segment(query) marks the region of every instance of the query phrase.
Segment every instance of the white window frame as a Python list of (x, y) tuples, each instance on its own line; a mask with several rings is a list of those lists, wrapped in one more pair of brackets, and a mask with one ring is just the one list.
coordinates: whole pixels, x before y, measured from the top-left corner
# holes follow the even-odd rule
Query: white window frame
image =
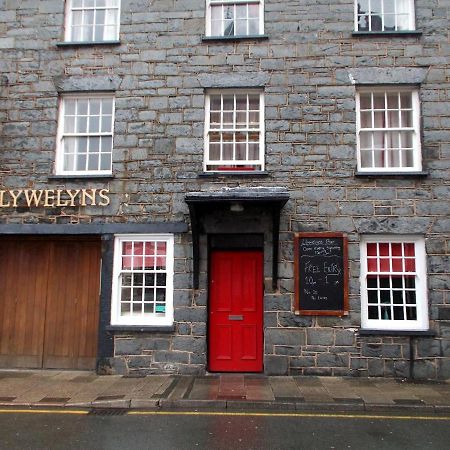
[[(259, 30), (257, 35), (264, 35), (264, 0), (206, 0), (206, 36), (211, 37), (211, 36), (218, 37), (235, 37), (256, 36), (253, 34), (242, 34), (224, 35), (223, 24), (222, 25), (222, 33), (218, 35), (212, 35), (212, 6), (229, 4), (233, 5), (248, 4), (259, 4)], [(234, 17), (234, 21), (237, 19)]]
[[(90, 94), (74, 94), (62, 95), (59, 100), (59, 107), (58, 124), (55, 169), (55, 174), (60, 175), (110, 175), (112, 171), (113, 142), (114, 138), (115, 103), (115, 99), (114, 94), (96, 93)], [(111, 159), (111, 163), (109, 169), (99, 170), (66, 170), (64, 167), (64, 160), (65, 156), (64, 143), (64, 138), (91, 137), (103, 137), (111, 137), (111, 149), (110, 153)], [(65, 112), (67, 100), (79, 100), (82, 99), (112, 99), (111, 131), (105, 132), (100, 131), (96, 132), (65, 132)]]
[[(361, 297), (361, 327), (368, 330), (413, 331), (424, 331), (429, 329), (428, 306), (427, 274), (426, 259), (425, 242), (424, 238), (420, 236), (400, 235), (396, 236), (380, 235), (371, 235), (369, 236), (362, 236), (360, 242), (360, 275)], [(368, 292), (367, 279), (369, 272), (368, 269), (367, 243), (413, 243), (415, 248), (415, 286), (416, 310), (416, 320), (373, 319), (369, 319), (368, 304)], [(375, 275), (387, 276), (394, 275), (402, 275), (401, 272), (391, 270), (387, 272), (377, 271), (369, 274)], [(404, 275), (411, 276), (411, 272), (403, 272)], [(391, 296), (393, 290), (389, 290)]]
[[(111, 325), (120, 325), (161, 326), (169, 326), (173, 324), (174, 319), (173, 296), (174, 268), (174, 234), (134, 234), (130, 235), (115, 235), (114, 252), (112, 295), (111, 318)], [(121, 273), (134, 273), (132, 269), (122, 271), (122, 242), (166, 242), (166, 265), (165, 270), (161, 272), (166, 273), (165, 302), (165, 309), (164, 316), (155, 312), (147, 315), (135, 316), (130, 315), (122, 316), (120, 312), (121, 310), (121, 288), (120, 281)], [(139, 269), (137, 273), (162, 273), (145, 269)]]
[[(232, 174), (241, 172), (248, 173), (264, 171), (264, 156), (265, 142), (264, 119), (264, 92), (259, 89), (214, 89), (207, 92), (205, 96), (205, 116), (204, 139), (205, 144), (204, 159), (204, 172), (223, 172)], [(211, 95), (241, 95), (239, 94), (252, 95), (259, 94), (259, 124), (258, 128), (239, 128), (235, 127), (229, 128), (210, 128), (210, 101)], [(210, 159), (210, 141), (209, 132), (228, 133), (248, 133), (255, 132), (259, 133), (259, 158), (252, 160), (220, 160)], [(236, 123), (236, 105), (233, 111), (233, 122)], [(233, 166), (243, 166), (241, 168)]]
[(384, 16), (385, 18), (384, 7), (385, 2), (395, 2), (395, 8), (397, 12), (397, 0), (381, 0), (382, 7), (381, 16), (381, 29), (373, 29), (372, 20), (373, 15), (369, 15), (368, 24), (369, 30), (359, 30), (359, 17), (363, 17), (363, 14), (358, 15), (358, 6), (359, 0), (355, 0), (354, 8), (355, 14), (355, 31), (359, 31), (371, 33), (384, 32), (394, 32), (411, 31), (415, 30), (415, 4), (414, 0), (408, 0), (408, 29), (399, 29), (398, 26), (397, 18), (400, 13), (395, 13), (394, 15), (396, 19), (395, 22), (395, 30), (386, 30), (385, 27)]
[[(367, 172), (375, 172), (386, 173), (393, 172), (397, 173), (420, 172), (422, 168), (421, 143), (420, 122), (420, 106), (419, 91), (417, 88), (407, 87), (376, 86), (378, 87), (362, 87), (357, 89), (356, 94), (356, 122), (357, 144), (357, 170), (362, 173)], [(405, 131), (412, 132), (412, 139), (413, 143), (412, 147), (413, 163), (411, 166), (405, 166), (401, 167), (395, 166), (386, 166), (381, 167), (373, 165), (370, 167), (362, 167), (361, 144), (361, 132), (382, 132), (386, 133), (397, 132)], [(362, 128), (361, 119), (361, 94), (379, 94), (384, 92), (385, 96), (389, 94), (411, 94), (412, 115), (413, 127), (372, 127)], [(389, 110), (386, 107), (386, 99), (384, 110), (385, 116)], [(389, 147), (385, 147), (386, 155), (388, 151), (394, 152)], [(373, 116), (375, 109), (371, 107), (372, 117), (372, 121), (374, 122)], [(408, 108), (402, 109), (400, 104), (400, 111), (408, 111)], [(387, 157), (385, 161), (390, 160)], [(377, 109), (375, 111), (383, 111)]]
[[(65, 27), (64, 40), (67, 42), (117, 42), (119, 39), (120, 19), (121, 11), (121, 0), (109, 0), (110, 2), (117, 1), (116, 5), (105, 6), (109, 2), (106, 0), (105, 5), (97, 6), (97, 0), (90, 0), (89, 4), (85, 3), (89, 0), (84, 0), (81, 7), (73, 5), (74, 0), (66, 0), (65, 19)], [(91, 31), (91, 37), (88, 39), (74, 39), (74, 11), (86, 11), (88, 10), (93, 11), (94, 17), (94, 25)], [(95, 18), (97, 11), (104, 10), (106, 15), (108, 11), (115, 11), (115, 15), (116, 23), (114, 24), (114, 30), (111, 36), (107, 36), (107, 29), (103, 28), (103, 39), (95, 39)], [(91, 5), (91, 1), (95, 1), (92, 7)], [(84, 19), (84, 13), (83, 15), (83, 21)]]

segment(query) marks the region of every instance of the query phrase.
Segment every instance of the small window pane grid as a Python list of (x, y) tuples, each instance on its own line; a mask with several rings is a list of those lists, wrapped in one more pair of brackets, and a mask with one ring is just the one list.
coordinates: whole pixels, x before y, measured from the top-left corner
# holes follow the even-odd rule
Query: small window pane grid
[(208, 12), (209, 24), (207, 32), (207, 36), (241, 36), (258, 35), (263, 33), (262, 20), (262, 1), (215, 1), (211, 0), (209, 2)]
[(356, 31), (363, 31), (374, 32), (381, 31), (405, 31), (414, 29), (414, 9), (413, 0), (356, 0)]
[(363, 305), (362, 324), (368, 328), (393, 329), (425, 329), (427, 324), (425, 313), (427, 309), (424, 279), (424, 266), (420, 261), (423, 249), (418, 252), (417, 241), (385, 241), (379, 242), (365, 242), (361, 265), (363, 281), (362, 290)]
[(113, 311), (112, 322), (119, 324), (164, 325), (172, 324), (173, 318), (172, 293), (173, 274), (173, 240), (155, 237), (154, 239), (120, 238), (116, 242), (116, 257), (115, 264), (116, 274), (114, 279), (116, 284), (114, 291), (117, 295)]
[(120, 0), (71, 0), (68, 12), (68, 23), (66, 37), (66, 41), (79, 42), (102, 41), (111, 41), (118, 40)]
[(61, 136), (61, 150), (59, 168), (58, 172), (69, 174), (88, 173), (109, 174), (112, 170), (112, 156), (114, 109), (114, 97), (70, 97), (62, 99)]
[(261, 93), (214, 93), (207, 96), (206, 141), (205, 171), (246, 171), (263, 170), (263, 140), (262, 123), (263, 99)]
[(421, 169), (420, 154), (418, 91), (378, 91), (366, 92), (358, 92), (357, 110), (358, 146), (358, 170), (373, 171), (409, 171)]

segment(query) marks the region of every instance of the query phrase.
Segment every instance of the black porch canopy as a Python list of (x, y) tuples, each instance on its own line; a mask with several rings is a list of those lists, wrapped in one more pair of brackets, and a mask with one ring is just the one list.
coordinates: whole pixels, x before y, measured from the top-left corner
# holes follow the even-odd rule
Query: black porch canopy
[(239, 212), (243, 211), (249, 206), (257, 206), (266, 210), (270, 213), (272, 221), (272, 285), (275, 290), (277, 286), (278, 274), (279, 230), (280, 220), (280, 211), (289, 199), (288, 191), (284, 188), (280, 187), (251, 187), (243, 188), (240, 187), (236, 188), (223, 188), (221, 191), (199, 192), (186, 193), (185, 200), (189, 208), (191, 222), (193, 245), (193, 281), (194, 289), (199, 289), (200, 255), (200, 232), (202, 221), (205, 215), (214, 208), (227, 208), (231, 211)]

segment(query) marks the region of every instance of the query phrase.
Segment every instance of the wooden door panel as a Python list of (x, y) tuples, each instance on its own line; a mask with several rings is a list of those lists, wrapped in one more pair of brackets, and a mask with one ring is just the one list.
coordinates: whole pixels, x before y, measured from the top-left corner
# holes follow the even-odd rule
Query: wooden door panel
[(46, 326), (43, 367), (48, 368), (75, 368), (82, 369), (95, 368), (97, 348), (99, 294), (100, 248), (98, 241), (77, 241), (67, 242), (62, 241), (54, 243), (51, 258), (53, 271), (49, 274), (49, 284), (47, 298), (47, 307)]
[(243, 372), (257, 372), (262, 371), (262, 357), (263, 337), (262, 330), (263, 270), (263, 253), (258, 251), (216, 251), (211, 254), (209, 305), (209, 370), (214, 371)]
[(48, 253), (42, 241), (8, 239), (0, 241), (0, 367), (40, 368), (42, 364), (45, 306), (47, 284), (46, 273), (48, 269)]

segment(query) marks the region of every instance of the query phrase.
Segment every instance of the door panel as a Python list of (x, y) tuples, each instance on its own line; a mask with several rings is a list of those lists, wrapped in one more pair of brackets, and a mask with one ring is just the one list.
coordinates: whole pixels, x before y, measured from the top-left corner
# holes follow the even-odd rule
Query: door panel
[(48, 290), (46, 326), (43, 368), (75, 368), (79, 369), (94, 368), (97, 349), (98, 311), (98, 302), (91, 300), (98, 297), (99, 291), (100, 251), (99, 246), (89, 242), (57, 242), (53, 247), (52, 260), (54, 262)]
[(57, 240), (51, 241), (42, 239), (23, 238), (19, 239), (0, 239), (0, 367), (95, 369), (98, 333), (100, 253), (100, 245), (98, 240)]
[(209, 370), (213, 371), (234, 372), (260, 372), (263, 368), (263, 253), (259, 251), (213, 251), (211, 256), (209, 296)]
[(44, 251), (45, 247), (42, 242), (30, 241), (23, 242), (13, 241), (0, 241), (0, 367), (37, 368), (41, 367), (43, 348), (44, 324), (43, 319), (45, 308), (47, 282), (45, 274), (48, 268), (48, 254)]

